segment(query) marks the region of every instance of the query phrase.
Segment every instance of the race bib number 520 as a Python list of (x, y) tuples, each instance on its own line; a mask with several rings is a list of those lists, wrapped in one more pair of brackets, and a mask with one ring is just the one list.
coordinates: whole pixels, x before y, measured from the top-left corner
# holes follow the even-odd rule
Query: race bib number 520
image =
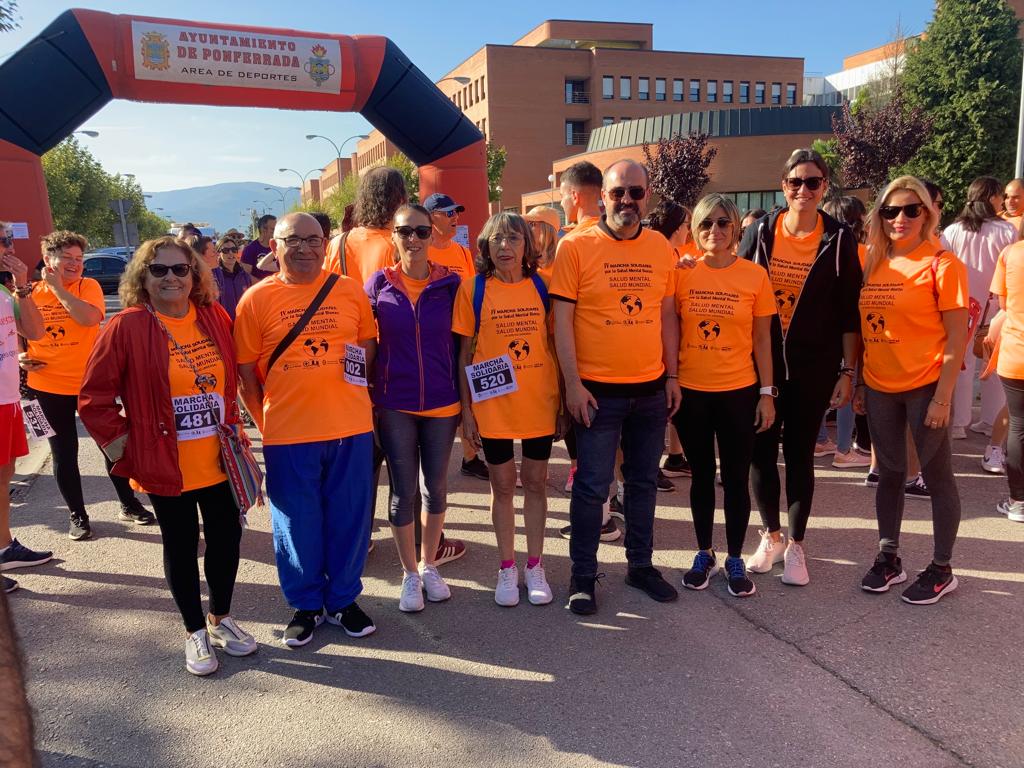
[(473, 402), (480, 402), (515, 392), (518, 388), (514, 370), (508, 355), (501, 356), (470, 365), (465, 368)]

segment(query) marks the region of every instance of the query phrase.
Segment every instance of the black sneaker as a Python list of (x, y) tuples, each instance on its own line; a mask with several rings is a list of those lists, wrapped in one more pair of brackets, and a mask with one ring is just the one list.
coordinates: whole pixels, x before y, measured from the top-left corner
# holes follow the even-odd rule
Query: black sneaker
[(678, 591), (668, 582), (664, 578), (658, 569), (652, 566), (628, 568), (625, 583), (629, 586), (642, 590), (651, 598), (659, 602), (669, 602), (678, 599)]
[(462, 459), (461, 468), (461, 473), (464, 475), (478, 478), (484, 480), (489, 480), (489, 472), (485, 462), (478, 457), (475, 457), (469, 461)]
[(899, 584), (906, 581), (907, 576), (902, 567), (901, 559), (895, 554), (879, 552), (873, 565), (863, 578), (861, 584), (863, 590), (878, 593), (887, 592), (892, 584)]
[(657, 490), (664, 492), (671, 492), (675, 490), (675, 485), (668, 478), (663, 471), (659, 469), (657, 479)]
[(122, 504), (119, 516), (119, 520), (127, 522), (132, 522), (141, 526), (152, 525), (156, 520), (154, 513), (146, 509), (142, 505), (137, 498), (133, 498), (131, 502), (126, 505)]
[[(600, 541), (605, 542), (613, 542), (619, 539), (621, 534), (616, 524), (614, 519), (610, 518), (607, 523), (603, 524), (600, 530)], [(562, 537), (567, 539), (571, 539), (571, 524), (561, 528), (559, 532)]]
[(719, 571), (714, 553), (710, 554), (701, 549), (695, 557), (691, 569), (684, 576), (682, 582), (684, 587), (693, 590), (703, 590), (708, 586), (711, 577)]
[(683, 454), (669, 454), (663, 463), (661, 469), (663, 474), (668, 477), (687, 477), (692, 476), (691, 468), (687, 460)]
[(306, 645), (312, 638), (315, 629), (324, 622), (323, 609), (319, 610), (297, 610), (284, 631), (283, 642), (287, 647), (298, 647)]
[(88, 515), (83, 512), (71, 512), (69, 526), (69, 538), (76, 541), (91, 538), (92, 532)]
[(377, 629), (368, 615), (361, 610), (357, 603), (353, 602), (345, 608), (328, 614), (326, 618), (329, 623), (343, 628), (347, 635), (354, 637), (362, 637), (372, 634)]
[(728, 557), (725, 562), (725, 572), (728, 583), (728, 590), (730, 594), (736, 597), (747, 597), (752, 595), (756, 592), (756, 588), (752, 581), (747, 577), (744, 561), (738, 557)]
[(910, 498), (930, 500), (930, 493), (922, 477), (919, 474), (915, 479), (905, 484), (905, 497)]
[(942, 567), (937, 565), (933, 562), (923, 571), (919, 574), (916, 581), (902, 593), (902, 599), (908, 603), (920, 605), (933, 604), (937, 602), (945, 595), (958, 587), (958, 581), (949, 566)]
[(24, 546), (15, 538), (8, 547), (0, 551), (0, 572), (16, 568), (40, 565), (52, 559), (53, 553), (49, 551), (34, 551)]
[(611, 518), (617, 519), (622, 522), (625, 523), (624, 513), (622, 504), (619, 500), (617, 495), (613, 495), (609, 500), (609, 511)]
[(3, 593), (10, 593), (18, 589), (18, 583), (16, 580), (4, 576), (2, 579)]
[(597, 582), (604, 574), (600, 574), (594, 577), (571, 577), (569, 590), (570, 595), (567, 607), (572, 612), (578, 615), (592, 615), (597, 612), (596, 591)]
[(869, 471), (865, 477), (864, 485), (868, 487), (877, 487), (879, 480), (879, 475), (878, 471), (873, 469), (869, 469)]

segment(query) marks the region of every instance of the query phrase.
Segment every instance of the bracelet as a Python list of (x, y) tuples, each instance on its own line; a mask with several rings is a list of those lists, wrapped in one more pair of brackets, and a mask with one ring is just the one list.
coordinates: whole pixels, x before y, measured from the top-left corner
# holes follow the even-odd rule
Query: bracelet
[(15, 291), (16, 295), (20, 298), (26, 298), (32, 293), (33, 289), (33, 283), (29, 282), (22, 286), (15, 287)]
[(847, 367), (843, 367), (839, 370), (841, 375), (848, 375), (852, 377), (856, 372), (855, 368)]
[(951, 403), (948, 402), (944, 403), (939, 401), (933, 397), (932, 399), (931, 397), (932, 402), (942, 407), (946, 407), (950, 406)]
[(678, 379), (678, 376), (676, 375), (670, 374), (666, 374), (666, 378), (673, 379)]
[(855, 388), (865, 388), (866, 386), (867, 385), (863, 382), (858, 382), (860, 383), (855, 384)]

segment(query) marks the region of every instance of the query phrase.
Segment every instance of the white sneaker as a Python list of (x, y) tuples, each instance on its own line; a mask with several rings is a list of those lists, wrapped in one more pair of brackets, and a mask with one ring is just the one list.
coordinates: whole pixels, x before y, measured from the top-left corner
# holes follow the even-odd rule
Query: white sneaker
[(964, 427), (960, 426), (950, 426), (950, 438), (954, 440), (966, 439), (967, 437), (966, 431)]
[(871, 459), (869, 455), (862, 454), (851, 448), (847, 453), (836, 452), (833, 458), (832, 466), (835, 468), (846, 468), (869, 467), (871, 463)]
[(979, 421), (971, 424), (969, 428), (971, 432), (981, 434), (990, 437), (992, 433), (992, 425), (980, 420)]
[(399, 610), (403, 612), (418, 612), (424, 610), (423, 587), (423, 581), (418, 573), (414, 573), (404, 572), (399, 603)]
[(777, 541), (772, 539), (772, 537), (766, 528), (758, 531), (762, 538), (756, 551), (746, 562), (747, 570), (756, 573), (765, 573), (770, 571), (774, 565), (784, 560), (784, 556), (786, 540), (785, 534), (781, 534), (781, 539)]
[(189, 635), (185, 642), (186, 670), (194, 675), (203, 676), (211, 674), (217, 670), (219, 665), (217, 658), (210, 645), (209, 637), (206, 629), (201, 629)]
[(545, 572), (542, 564), (539, 563), (533, 567), (525, 569), (525, 582), (527, 589), (529, 602), (534, 605), (545, 605), (550, 603), (553, 599), (552, 592), (546, 578)]
[(784, 571), (782, 577), (782, 582), (791, 585), (803, 586), (809, 584), (809, 575), (806, 566), (806, 559), (802, 545), (790, 540), (784, 555)]
[(428, 600), (432, 602), (441, 602), (447, 600), (451, 597), (451, 593), (450, 589), (438, 572), (436, 566), (421, 564), (419, 572)]
[(1008, 498), (1000, 502), (997, 506), (997, 511), (1006, 516), (1009, 520), (1017, 522), (1024, 522), (1024, 501), (1013, 500)]
[(995, 474), (1005, 474), (1005, 458), (1001, 446), (988, 445), (986, 448), (982, 463), (983, 469), (987, 472)]
[(520, 599), (518, 583), (518, 570), (517, 566), (513, 565), (507, 568), (499, 569), (497, 583), (495, 591), (495, 602), (499, 605), (506, 607), (512, 607), (518, 605)]
[(230, 656), (247, 656), (257, 651), (257, 644), (254, 637), (242, 629), (229, 615), (222, 619), (220, 623), (214, 626), (207, 617), (207, 632), (210, 644), (214, 647), (221, 648)]
[(814, 457), (818, 458), (830, 455), (835, 454), (837, 447), (835, 443), (830, 440), (827, 440), (823, 443), (816, 443), (814, 451)]
[(567, 493), (571, 493), (573, 485), (576, 472), (576, 467), (571, 467), (563, 490)]

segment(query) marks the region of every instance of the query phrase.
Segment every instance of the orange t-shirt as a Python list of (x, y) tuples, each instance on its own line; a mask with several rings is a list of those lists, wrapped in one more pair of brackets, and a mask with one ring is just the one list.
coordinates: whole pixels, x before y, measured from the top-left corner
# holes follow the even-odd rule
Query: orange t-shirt
[[(909, 254), (882, 259), (865, 279), (859, 301), (864, 352), (864, 379), (873, 389), (884, 392), (906, 392), (934, 382), (939, 376), (947, 337), (941, 312), (968, 307), (967, 267), (950, 252), (941, 250), (937, 244), (926, 240)], [(934, 274), (932, 264), (936, 254), (941, 252)]]
[(417, 279), (411, 277), (403, 272), (401, 280), (411, 304), (416, 305), (419, 297), (429, 282), (429, 278)]
[(614, 384), (644, 383), (656, 380), (665, 373), (661, 338), (661, 315), (663, 299), (674, 294), (676, 255), (664, 236), (652, 230), (642, 229), (634, 240), (618, 240), (598, 225), (560, 242), (550, 289), (551, 297), (575, 303), (575, 339), (578, 371), (582, 379)]
[[(586, 216), (571, 228), (567, 230), (563, 236), (558, 240), (558, 246), (565, 241), (573, 238), (589, 230), (600, 222), (601, 218), (596, 216)], [(556, 255), (557, 253), (557, 245), (556, 247)]]
[(447, 267), (449, 271), (455, 273), (462, 279), (476, 274), (476, 270), (470, 250), (451, 239), (446, 247), (442, 249), (432, 245), (428, 248), (428, 261)]
[(1006, 210), (999, 212), (999, 216), (1004, 220), (1010, 223), (1019, 230), (1023, 216), (1021, 215), (1014, 216), (1009, 214)]
[(393, 266), (397, 259), (397, 254), (389, 230), (361, 227), (356, 227), (348, 233), (345, 250), (345, 262), (346, 272), (342, 272), (339, 250), (341, 238), (340, 234), (331, 240), (327, 248), (324, 269), (339, 274), (346, 274), (354, 279), (362, 286), (377, 271), (389, 266)]
[[(87, 362), (100, 329), (100, 324), (88, 327), (75, 322), (45, 281), (37, 281), (32, 292), (33, 299), (41, 314), (44, 327), (43, 338), (27, 341), (28, 357), (47, 364), (42, 369), (28, 372), (27, 386), (42, 392), (65, 395), (78, 395)], [(67, 288), (72, 295), (98, 308), (102, 317), (105, 312), (105, 304), (102, 289), (97, 281), (91, 278), (82, 278)]]
[(785, 216), (779, 216), (776, 223), (774, 241), (769, 266), (770, 276), (782, 326), (783, 334), (787, 332), (796, 305), (799, 299), (805, 280), (816, 257), (824, 230), (823, 220), (819, 213), (816, 227), (811, 233), (798, 237), (789, 234), (786, 230), (784, 223)]
[(680, 269), (676, 275), (675, 297), (681, 325), (678, 376), (679, 384), (686, 388), (712, 392), (735, 390), (751, 386), (758, 381), (753, 355), (753, 318), (776, 315), (776, 307), (770, 281), (763, 267), (743, 259), (737, 259), (726, 268), (710, 268), (702, 257), (693, 269)]
[(867, 253), (867, 246), (863, 243), (857, 243), (858, 258), (863, 272), (866, 261)]
[(678, 260), (680, 260), (685, 256), (691, 256), (695, 259), (700, 259), (703, 255), (695, 240), (691, 240), (691, 241), (674, 249)]
[[(525, 278), (515, 283), (506, 283), (494, 277), (486, 279), (479, 332), (472, 362), (477, 363), (507, 354), (512, 362), (518, 387), (517, 391), (471, 405), (480, 433), (483, 437), (499, 439), (543, 437), (554, 434), (560, 396), (556, 365), (543, 302), (532, 279)], [(473, 337), (475, 325), (473, 302), (474, 280), (466, 280), (461, 284), (455, 303), (452, 331), (462, 336)]]
[(360, 284), (351, 278), (341, 277), (297, 339), (280, 355), (268, 377), (266, 367), (273, 350), (310, 304), (327, 278), (327, 272), (323, 272), (312, 284), (285, 284), (279, 274), (268, 277), (245, 292), (238, 304), (234, 332), (239, 364), (256, 363), (257, 372), (263, 383), (264, 444), (271, 445), (305, 443), (343, 438), (372, 431), (371, 408), (367, 388), (346, 382), (344, 378), (345, 345), (376, 338), (376, 328), (369, 301)]
[(1004, 249), (999, 255), (990, 289), (992, 293), (1005, 299), (1005, 319), (1002, 326), (996, 371), (999, 376), (1019, 380), (1024, 379), (1024, 242), (1019, 242)]

